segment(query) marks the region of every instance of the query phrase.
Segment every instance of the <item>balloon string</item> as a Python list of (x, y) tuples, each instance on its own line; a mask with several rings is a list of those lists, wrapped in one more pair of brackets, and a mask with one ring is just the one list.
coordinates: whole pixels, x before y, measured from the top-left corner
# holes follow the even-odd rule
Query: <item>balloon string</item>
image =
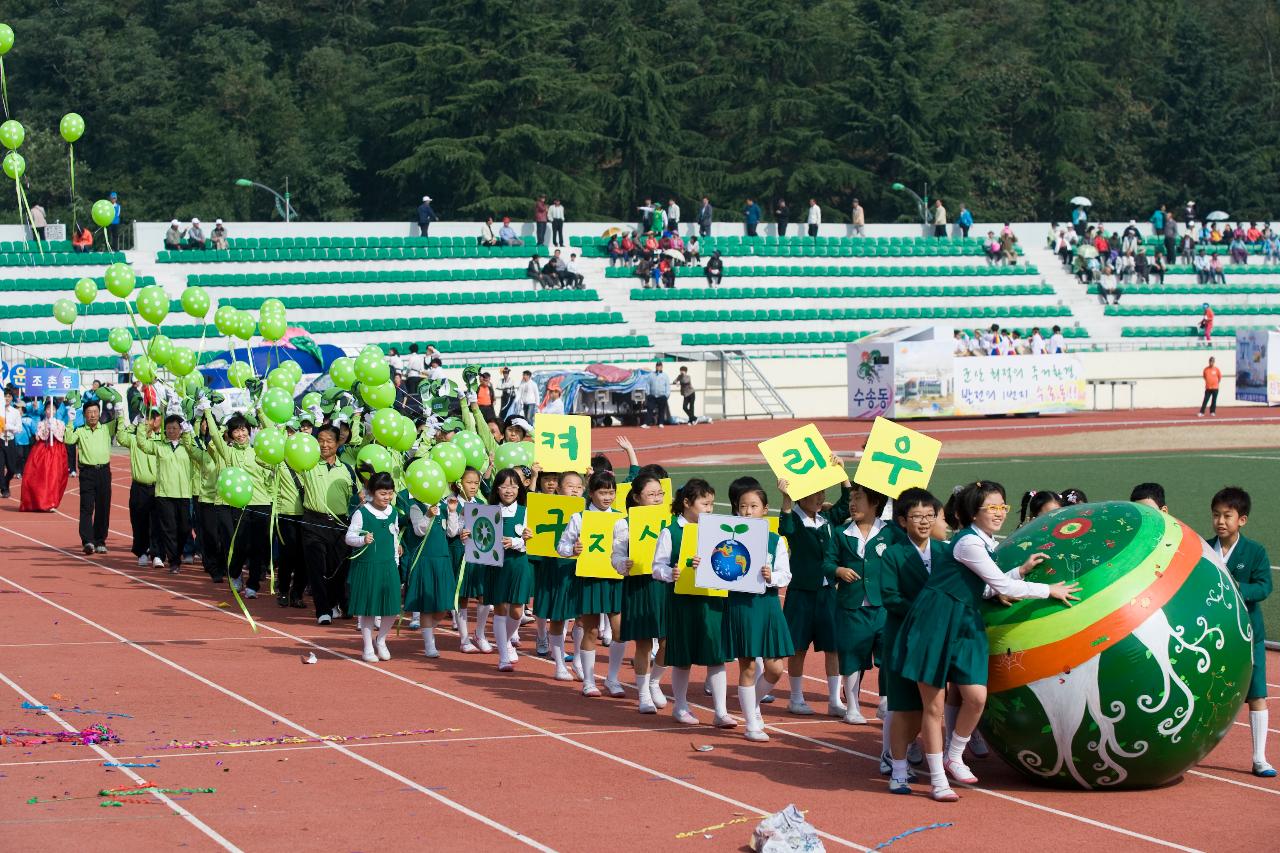
[(73, 231), (77, 223), (77, 215), (75, 197), (74, 149), (74, 145), (69, 142), (69, 161), (70, 183), (70, 203), (72, 214), (71, 220)]
[(5, 117), (9, 119), (9, 111), (7, 93), (7, 80), (4, 69), (3, 59), (0, 55), (0, 100), (2, 100)]
[[(256, 633), (258, 629), (256, 624), (239, 593), (234, 579), (228, 573), (227, 578), (228, 584), (234, 598), (252, 629)], [(239, 516), (228, 547), (227, 566), (231, 566), (235, 542), (244, 515), (243, 510)]]
[[(269, 520), (269, 537), (268, 541), (274, 545), (277, 527), (278, 509), (277, 499), (281, 465), (277, 463), (272, 485), (271, 502), (271, 508)], [(269, 547), (269, 576), (270, 592), (273, 596), (277, 593), (276, 586), (276, 572), (274, 562), (274, 547)]]
[(18, 189), (20, 201), (20, 207), (19, 212), (21, 218), (23, 205), (25, 205), (27, 221), (30, 223), (31, 231), (41, 257), (44, 256), (43, 240), (38, 230), (36, 229), (29, 201), (19, 181), (18, 184)]
[[(146, 350), (142, 343), (142, 336), (133, 311), (131, 304), (126, 297), (123, 301), (132, 326), (134, 330), (137, 341), (144, 355)], [(133, 350), (131, 345), (130, 350)]]
[(463, 584), (465, 574), (468, 568), (468, 564), (464, 558), (459, 568), (459, 575), (455, 590), (452, 610), (458, 610), (460, 590)]

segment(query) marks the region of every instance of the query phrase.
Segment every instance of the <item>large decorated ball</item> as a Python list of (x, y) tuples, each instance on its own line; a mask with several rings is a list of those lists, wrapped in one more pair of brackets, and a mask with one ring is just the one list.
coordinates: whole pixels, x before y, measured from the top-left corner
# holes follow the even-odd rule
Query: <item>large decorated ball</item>
[(1080, 583), (1079, 602), (1069, 608), (1054, 600), (1024, 600), (1007, 607), (991, 604), (983, 610), (990, 646), (988, 702), (982, 728), (991, 747), (1024, 775), (1042, 784), (1089, 789), (1154, 787), (1173, 781), (1206, 756), (1224, 738), (1243, 702), (1251, 670), (1251, 629), (1236, 583), (1197, 532), (1165, 513), (1133, 503), (1109, 502), (1064, 507), (1025, 525), (999, 546), (995, 559), (1005, 571), (1016, 567), (1036, 552), (1050, 556), (1027, 579), (1047, 583), (1063, 581)]
[(711, 566), (715, 575), (725, 581), (735, 581), (745, 576), (749, 571), (751, 562), (749, 552), (742, 542), (734, 539), (728, 539), (717, 544), (711, 554)]

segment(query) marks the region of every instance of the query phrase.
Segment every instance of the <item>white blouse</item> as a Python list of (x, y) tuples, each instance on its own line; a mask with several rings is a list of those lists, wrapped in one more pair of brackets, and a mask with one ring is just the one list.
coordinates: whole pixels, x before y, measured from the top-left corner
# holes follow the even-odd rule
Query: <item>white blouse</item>
[[(573, 551), (581, 536), (582, 522), (582, 513), (578, 512), (572, 516), (557, 545), (557, 551), (561, 557), (568, 558), (574, 557)], [(600, 512), (611, 512), (611, 507), (600, 508), (591, 502), (585, 511)]]
[[(365, 545), (363, 525), (363, 515), (358, 508), (351, 517), (344, 539), (345, 543), (350, 547), (357, 548)], [(394, 513), (395, 509), (393, 505), (389, 505), (385, 510), (379, 510), (367, 503), (362, 506), (379, 519), (385, 519)], [(390, 530), (393, 536), (398, 534), (398, 522), (393, 520), (390, 526)]]
[(981, 578), (994, 593), (1016, 599), (1033, 598), (1044, 599), (1049, 597), (1049, 584), (1029, 582), (1022, 579), (1016, 568), (1008, 574), (1001, 570), (992, 557), (991, 552), (996, 544), (994, 538), (982, 531), (972, 528), (977, 535), (964, 537), (952, 548), (955, 559)]

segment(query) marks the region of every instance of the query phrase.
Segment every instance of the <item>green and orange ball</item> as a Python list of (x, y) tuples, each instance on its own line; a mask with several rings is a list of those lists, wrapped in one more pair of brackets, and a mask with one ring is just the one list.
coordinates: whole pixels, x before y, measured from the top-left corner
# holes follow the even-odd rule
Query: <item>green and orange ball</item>
[(1054, 600), (1023, 600), (1006, 607), (993, 603), (983, 609), (989, 643), (989, 698), (981, 729), (993, 751), (1029, 778), (1045, 785), (1087, 789), (1156, 787), (1174, 780), (1205, 757), (1225, 736), (1242, 705), (1252, 665), (1252, 637), (1247, 613), (1236, 585), (1216, 555), (1194, 530), (1166, 513), (1125, 501), (1066, 506), (1024, 525), (998, 547), (995, 559), (1006, 572), (1022, 564), (1034, 552), (1050, 556), (1026, 579), (1044, 583), (1075, 582), (1081, 585), (1080, 600), (1069, 608)]

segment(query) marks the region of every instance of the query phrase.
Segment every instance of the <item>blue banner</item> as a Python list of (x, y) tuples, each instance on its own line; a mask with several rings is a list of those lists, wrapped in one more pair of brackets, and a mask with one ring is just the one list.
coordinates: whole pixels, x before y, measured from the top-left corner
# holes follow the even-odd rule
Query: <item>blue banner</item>
[(59, 368), (31, 367), (21, 364), (13, 366), (10, 376), (13, 383), (22, 389), (25, 396), (62, 396), (69, 392), (80, 388), (80, 371)]

